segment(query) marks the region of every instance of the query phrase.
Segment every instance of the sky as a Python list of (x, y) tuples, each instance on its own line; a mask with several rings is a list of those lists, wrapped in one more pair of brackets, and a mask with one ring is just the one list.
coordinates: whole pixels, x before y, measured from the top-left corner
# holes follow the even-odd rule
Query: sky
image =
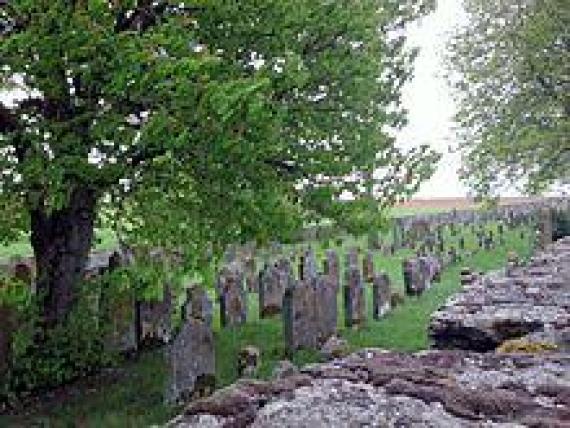
[(403, 97), (403, 104), (409, 112), (409, 124), (396, 136), (399, 147), (411, 147), (423, 144), (428, 144), (443, 155), (436, 172), (430, 180), (424, 183), (416, 197), (445, 197), (466, 196), (467, 190), (458, 179), (457, 170), (461, 162), (459, 154), (449, 152), (449, 147), (455, 147), (456, 143), (453, 127), (453, 118), (455, 107), (450, 90), (443, 75), (443, 55), (450, 31), (466, 22), (466, 17), (459, 0), (438, 0), (437, 8), (435, 12), (410, 26), (408, 30), (408, 43), (421, 49), (415, 63), (414, 78), (404, 86)]

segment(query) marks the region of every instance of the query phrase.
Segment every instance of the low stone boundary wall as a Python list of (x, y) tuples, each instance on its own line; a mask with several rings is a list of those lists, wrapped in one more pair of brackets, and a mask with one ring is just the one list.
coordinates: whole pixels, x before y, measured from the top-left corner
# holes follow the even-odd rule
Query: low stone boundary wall
[(569, 385), (567, 375), (570, 369), (570, 355), (555, 354), (535, 356), (525, 355), (478, 354), (456, 351), (436, 351), (408, 354), (375, 350), (364, 350), (348, 357), (328, 363), (310, 366), (298, 372), (266, 382), (251, 380), (244, 380), (217, 392), (213, 396), (191, 403), (180, 416), (167, 425), (179, 428), (316, 426), (414, 426), (467, 427), (518, 426), (565, 427), (570, 419)]
[(462, 349), (480, 351), (494, 350), (507, 340), (522, 338), (530, 342), (540, 342), (548, 346), (568, 349), (570, 342), (570, 237), (566, 237), (538, 252), (530, 260), (526, 266), (515, 266), (511, 264), (507, 269), (478, 278), (461, 292), (453, 297), (438, 311), (433, 315), (429, 329), (430, 335), (434, 342), (434, 347), (441, 349)]

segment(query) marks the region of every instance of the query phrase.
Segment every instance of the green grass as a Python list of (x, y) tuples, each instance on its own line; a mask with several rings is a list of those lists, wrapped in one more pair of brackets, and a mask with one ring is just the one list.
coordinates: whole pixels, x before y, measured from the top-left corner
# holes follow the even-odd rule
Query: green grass
[[(80, 425), (94, 427), (117, 427), (142, 426), (164, 422), (173, 416), (177, 410), (163, 405), (163, 395), (167, 374), (162, 351), (153, 351), (140, 356), (137, 361), (126, 363), (121, 369), (121, 375), (111, 382), (107, 381), (96, 387), (80, 387), (81, 395), (72, 397), (50, 407), (37, 409), (29, 415), (0, 419), (0, 425), (28, 426), (33, 423), (51, 427)], [(368, 322), (364, 329), (358, 331), (343, 328), (342, 305), (339, 296), (339, 332), (348, 342), (351, 348), (376, 347), (405, 351), (417, 351), (428, 347), (427, 325), (431, 314), (459, 289), (459, 269), (466, 265), (478, 271), (488, 271), (504, 265), (508, 250), (515, 250), (525, 258), (530, 252), (529, 240), (521, 240), (518, 231), (507, 231), (507, 245), (488, 252), (480, 251), (469, 259), (448, 268), (442, 276), (441, 283), (437, 284), (418, 298), (406, 298), (405, 303), (395, 309), (379, 321), (372, 320), (371, 297), (371, 286), (366, 287)], [(258, 377), (265, 378), (270, 376), (276, 363), (285, 357), (282, 328), (280, 317), (259, 320), (257, 296), (250, 295), (248, 311), (248, 323), (242, 327), (231, 329), (220, 329), (219, 312), (216, 305), (214, 322), (216, 354), (217, 384), (221, 387), (234, 382), (237, 376), (235, 361), (236, 354), (244, 345), (253, 345), (260, 349), (263, 358)], [(402, 250), (392, 257), (376, 256), (376, 268), (385, 270), (389, 273), (395, 290), (403, 291), (403, 281), (401, 269), (401, 261), (410, 254), (411, 250)], [(299, 351), (293, 357), (293, 362), (300, 365), (318, 361), (319, 357), (316, 351)], [(364, 249), (366, 238), (351, 238), (344, 241), (343, 247), (358, 245)], [(469, 233), (466, 242), (468, 250), (475, 248), (475, 238)], [(322, 255), (325, 249), (319, 244), (316, 249), (318, 255)]]
[[(161, 351), (153, 351), (139, 357), (138, 361), (127, 363), (122, 377), (116, 382), (91, 390), (87, 389), (82, 396), (72, 398), (54, 406), (34, 412), (29, 416), (0, 420), (0, 426), (14, 424), (27, 427), (35, 421), (44, 426), (71, 426), (75, 425), (99, 427), (145, 426), (167, 421), (177, 410), (165, 406), (162, 399), (166, 380), (164, 360)], [(429, 346), (427, 327), (431, 313), (443, 304), (447, 298), (459, 289), (459, 269), (465, 265), (480, 271), (492, 270), (504, 265), (508, 250), (515, 250), (525, 258), (530, 252), (529, 240), (521, 240), (518, 231), (507, 231), (506, 245), (487, 252), (482, 251), (446, 270), (442, 276), (442, 280), (419, 298), (406, 298), (406, 302), (379, 321), (372, 320), (371, 299), (371, 286), (366, 287), (368, 322), (366, 328), (359, 331), (345, 329), (339, 321), (339, 332), (349, 343), (352, 349), (367, 347), (376, 347), (406, 351), (424, 350)], [(216, 346), (217, 385), (221, 387), (236, 381), (236, 355), (244, 345), (253, 345), (260, 349), (263, 358), (258, 377), (265, 378), (270, 376), (276, 363), (285, 357), (281, 318), (259, 319), (257, 297), (250, 296), (248, 311), (248, 323), (242, 327), (231, 329), (221, 329), (219, 323), (219, 312), (216, 305), (214, 323)], [(394, 289), (403, 291), (403, 280), (401, 270), (401, 260), (410, 254), (410, 250), (401, 250), (394, 257), (376, 256), (376, 268), (387, 270), (392, 280)], [(293, 361), (299, 365), (319, 361), (318, 353), (314, 351), (299, 351), (293, 357)], [(358, 245), (364, 249), (366, 238), (350, 238), (344, 240), (343, 247)], [(467, 250), (475, 248), (475, 238), (470, 233), (466, 242)], [(322, 255), (324, 249), (322, 245), (316, 245), (317, 255)], [(339, 297), (339, 317), (342, 321), (342, 303)]]

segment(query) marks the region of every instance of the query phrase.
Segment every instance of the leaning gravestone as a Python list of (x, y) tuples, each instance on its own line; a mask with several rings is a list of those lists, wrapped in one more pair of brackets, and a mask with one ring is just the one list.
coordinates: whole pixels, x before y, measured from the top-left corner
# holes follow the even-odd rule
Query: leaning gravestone
[(180, 331), (166, 351), (166, 357), (170, 373), (166, 394), (167, 403), (180, 404), (205, 395), (213, 391), (215, 384), (215, 369), (214, 338), (211, 325), (212, 319), (212, 305), (204, 290), (196, 287), (189, 291), (189, 298), (183, 310), (185, 317)]
[(222, 327), (233, 327), (241, 325), (246, 322), (247, 314), (247, 294), (244, 285), (244, 280), (242, 271), (237, 263), (233, 263), (224, 266), (220, 272), (217, 283), (217, 290), (220, 307), (220, 317)]
[(344, 295), (345, 325), (350, 328), (359, 328), (364, 326), (366, 321), (365, 296), (365, 291), (360, 271), (357, 267), (349, 266), (346, 270), (345, 276)]
[(314, 281), (316, 280), (310, 281), (297, 281), (290, 287), (286, 290), (283, 301), (283, 326), (286, 352), (290, 355), (295, 351), (299, 349), (314, 349), (317, 347), (318, 331), (315, 309), (316, 301)]
[(391, 297), (390, 278), (386, 272), (383, 271), (378, 274), (374, 275), (373, 282), (373, 317), (376, 321), (389, 312), (391, 307)]

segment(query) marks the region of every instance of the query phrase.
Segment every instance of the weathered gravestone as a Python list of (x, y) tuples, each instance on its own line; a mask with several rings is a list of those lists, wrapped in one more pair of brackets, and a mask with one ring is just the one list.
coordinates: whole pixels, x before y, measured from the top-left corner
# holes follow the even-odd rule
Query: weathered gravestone
[(245, 323), (247, 318), (247, 294), (244, 285), (244, 280), (243, 273), (237, 263), (232, 263), (223, 267), (219, 274), (216, 286), (220, 308), (220, 317), (222, 327), (233, 327), (241, 325)]
[(290, 354), (299, 349), (317, 349), (318, 329), (316, 319), (315, 307), (316, 301), (314, 281), (297, 281), (285, 291), (283, 302), (283, 324), (286, 353)]
[(405, 289), (406, 294), (410, 296), (418, 296), (423, 293), (425, 286), (421, 270), (420, 262), (418, 258), (411, 258), (404, 260), (402, 265), (403, 269), (403, 273)]
[(382, 271), (374, 276), (373, 283), (373, 317), (376, 321), (389, 312), (391, 308), (391, 295), (390, 278), (386, 272)]
[(293, 280), (293, 273), (289, 259), (283, 258), (277, 262), (264, 268), (260, 276), (259, 295), (259, 309), (261, 318), (272, 316), (281, 312), (285, 291), (290, 285)]
[(350, 328), (359, 328), (364, 326), (366, 322), (365, 290), (361, 274), (358, 268), (353, 266), (348, 266), (345, 273), (344, 297), (345, 325)]
[(317, 332), (317, 340), (318, 344), (323, 344), (330, 337), (336, 333), (337, 321), (337, 286), (334, 279), (330, 276), (326, 275), (319, 275), (315, 281), (315, 312)]
[(538, 245), (540, 249), (544, 249), (553, 242), (553, 210), (549, 208), (544, 208), (539, 211), (538, 216)]
[(182, 327), (166, 351), (166, 357), (170, 374), (166, 392), (166, 399), (168, 403), (182, 403), (208, 394), (213, 391), (215, 384), (215, 353), (214, 338), (212, 330), (212, 304), (205, 291), (198, 287), (188, 290), (188, 300), (183, 309)]
[(317, 277), (317, 263), (315, 254), (313, 250), (310, 248), (305, 250), (300, 258), (299, 273), (299, 278), (302, 280), (311, 280)]
[(355, 247), (352, 247), (348, 249), (348, 250), (345, 257), (345, 264), (347, 268), (350, 267), (358, 269), (359, 249)]
[(167, 343), (170, 341), (172, 333), (171, 328), (172, 306), (172, 295), (169, 285), (163, 286), (163, 296), (161, 301), (143, 301), (139, 303), (139, 312), (141, 327), (141, 332), (140, 337), (141, 341), (147, 344), (154, 344)]
[(366, 282), (372, 282), (373, 280), (375, 270), (374, 269), (374, 253), (371, 251), (367, 251), (362, 264), (363, 268), (362, 273), (363, 271), (363, 277)]
[(326, 250), (326, 257), (324, 263), (324, 273), (331, 278), (335, 287), (335, 293), (340, 289), (340, 262), (339, 257), (337, 252), (333, 250)]

